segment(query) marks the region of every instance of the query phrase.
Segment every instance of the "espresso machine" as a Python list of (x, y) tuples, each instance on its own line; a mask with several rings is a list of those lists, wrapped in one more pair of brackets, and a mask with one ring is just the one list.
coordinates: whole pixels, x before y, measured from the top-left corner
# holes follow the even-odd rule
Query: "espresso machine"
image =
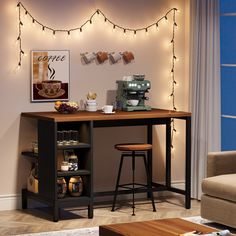
[(116, 99), (117, 109), (118, 109), (126, 111), (136, 111), (151, 110), (151, 106), (145, 105), (145, 100), (146, 100), (150, 99), (144, 95), (147, 93), (151, 87), (151, 84), (149, 80), (145, 80), (143, 75), (134, 75), (133, 77), (132, 75), (132, 80), (117, 80), (116, 82), (118, 85), (117, 93), (116, 95)]

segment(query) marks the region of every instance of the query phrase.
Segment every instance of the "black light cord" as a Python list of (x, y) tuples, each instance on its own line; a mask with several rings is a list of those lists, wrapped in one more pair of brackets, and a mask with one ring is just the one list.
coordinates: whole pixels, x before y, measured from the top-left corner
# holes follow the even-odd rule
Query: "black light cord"
[(17, 6), (19, 10), (18, 11), (18, 33), (19, 31), (18, 35), (17, 40), (19, 44), (19, 57), (18, 68), (20, 68), (22, 63), (22, 53), (24, 54), (23, 50), (22, 49), (22, 45), (21, 32), (21, 28), (23, 25), (22, 21), (21, 20), (21, 14), (20, 3), (18, 3)]
[[(41, 26), (43, 31), (47, 30), (52, 31), (54, 37), (57, 32), (66, 32), (69, 36), (73, 31), (77, 31), (82, 32), (83, 28), (86, 24), (92, 24), (93, 18), (97, 15), (101, 14), (104, 18), (104, 22), (108, 22), (113, 25), (113, 29), (121, 29), (124, 33), (129, 32), (133, 32), (134, 36), (136, 36), (137, 32), (145, 30), (146, 34), (150, 28), (154, 26), (159, 27), (159, 23), (163, 20), (167, 20), (170, 13), (173, 12), (173, 19), (172, 38), (170, 43), (172, 44), (172, 59), (171, 76), (172, 84), (171, 93), (169, 96), (172, 100), (172, 108), (175, 112), (177, 109), (175, 103), (175, 88), (177, 84), (175, 77), (175, 63), (176, 59), (175, 48), (175, 30), (177, 26), (176, 19), (176, 15), (177, 8), (173, 8), (166, 12), (166, 14), (159, 19), (153, 23), (145, 27), (137, 28), (127, 28), (115, 23), (108, 18), (106, 16), (99, 8), (93, 13), (89, 19), (84, 22), (81, 26), (73, 28), (67, 29), (56, 29), (43, 24), (39, 21), (33, 17), (33, 16), (20, 1), (17, 5), (18, 9), (18, 21), (19, 19), (18, 27), (19, 33), (17, 39), (19, 43), (19, 57), (18, 68), (20, 68), (22, 64), (22, 55), (24, 55), (24, 51), (22, 49), (22, 41), (21, 34), (23, 23), (21, 19), (21, 7), (25, 11), (25, 15), (31, 16), (32, 23), (37, 24)], [(171, 120), (172, 125), (171, 138), (171, 147), (173, 148), (174, 133), (176, 133), (175, 124), (174, 119)]]
[[(54, 37), (58, 32), (64, 32), (68, 34), (68, 36), (74, 31), (83, 32), (83, 27), (87, 24), (93, 24), (93, 18), (97, 15), (102, 15), (104, 18), (104, 22), (107, 22), (113, 25), (113, 29), (121, 29), (124, 33), (129, 32), (133, 32), (134, 36), (136, 36), (137, 32), (141, 31), (145, 31), (147, 33), (150, 28), (154, 26), (159, 27), (159, 23), (163, 20), (168, 20), (168, 15), (173, 11), (173, 19), (172, 38), (170, 43), (172, 44), (172, 57), (171, 76), (172, 86), (171, 93), (169, 96), (172, 100), (172, 108), (175, 112), (177, 109), (175, 103), (175, 88), (177, 84), (175, 77), (175, 64), (176, 60), (175, 47), (175, 31), (177, 26), (176, 19), (176, 14), (177, 8), (172, 8), (166, 12), (166, 14), (159, 19), (153, 23), (144, 27), (138, 28), (127, 28), (115, 23), (108, 18), (106, 16), (99, 8), (93, 13), (89, 19), (84, 22), (81, 26), (73, 28), (67, 29), (58, 29), (50, 27), (42, 23), (35, 18), (33, 16), (26, 8), (21, 2), (18, 2), (17, 7), (18, 7), (19, 21), (18, 27), (19, 33), (17, 39), (19, 43), (19, 56), (18, 69), (22, 64), (22, 57), (25, 53), (22, 49), (22, 43), (21, 32), (23, 24), (21, 17), (21, 7), (25, 11), (25, 15), (31, 16), (32, 23), (37, 24), (41, 26), (43, 31), (47, 30), (51, 31)], [(172, 125), (171, 144), (172, 149), (173, 147), (173, 143), (174, 133), (176, 132), (174, 120), (171, 120)]]
[[(175, 52), (175, 31), (177, 26), (175, 13), (177, 12), (175, 11), (174, 10), (173, 15), (172, 38), (171, 42), (172, 46), (172, 64), (171, 73), (172, 87), (170, 96), (172, 100), (172, 108), (175, 112), (177, 109), (175, 103), (175, 88), (177, 84), (177, 81), (175, 79), (175, 63), (177, 59)], [(171, 136), (171, 147), (173, 150), (173, 143), (174, 135), (177, 131), (175, 127), (175, 122), (173, 118), (171, 121), (172, 125)]]
[(177, 8), (173, 8), (168, 11), (167, 11), (165, 15), (155, 22), (145, 27), (139, 28), (126, 28), (115, 23), (108, 18), (106, 16), (100, 9), (98, 9), (93, 13), (89, 19), (84, 22), (81, 26), (73, 28), (67, 29), (58, 29), (50, 27), (42, 23), (35, 18), (33, 16), (26, 8), (21, 2), (18, 2), (17, 6), (19, 10), (19, 34), (17, 40), (19, 40), (19, 45), (20, 53), (18, 66), (20, 67), (22, 63), (22, 54), (24, 54), (23, 49), (22, 51), (21, 36), (21, 27), (23, 26), (23, 22), (21, 20), (21, 7), (25, 12), (25, 14), (32, 18), (32, 23), (37, 24), (41, 26), (43, 31), (48, 30), (52, 32), (53, 36), (55, 36), (57, 32), (66, 32), (70, 36), (71, 32), (76, 31), (82, 32), (83, 31), (83, 27), (87, 24), (92, 24), (93, 18), (97, 15), (101, 14), (104, 18), (104, 22), (109, 22), (112, 26), (113, 24), (113, 29), (119, 29), (123, 30), (124, 34), (129, 31), (134, 33), (134, 35), (136, 35), (138, 31), (143, 31), (144, 29), (147, 33), (149, 29), (150, 28), (154, 26), (159, 27), (159, 22), (163, 20), (163, 19), (167, 20), (167, 16), (173, 11), (175, 16), (175, 14), (177, 10)]

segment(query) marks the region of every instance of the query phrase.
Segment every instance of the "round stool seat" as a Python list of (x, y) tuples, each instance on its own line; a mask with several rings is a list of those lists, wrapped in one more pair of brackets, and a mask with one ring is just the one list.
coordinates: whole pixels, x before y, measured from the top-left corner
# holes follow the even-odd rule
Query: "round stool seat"
[(144, 151), (152, 149), (152, 145), (151, 144), (141, 143), (126, 143), (122, 144), (116, 144), (115, 147), (117, 150), (124, 151)]

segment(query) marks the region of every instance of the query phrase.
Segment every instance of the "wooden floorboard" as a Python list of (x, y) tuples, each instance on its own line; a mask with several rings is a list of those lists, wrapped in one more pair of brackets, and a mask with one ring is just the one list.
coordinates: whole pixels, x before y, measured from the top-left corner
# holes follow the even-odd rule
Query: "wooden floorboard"
[(6, 211), (0, 211), (0, 235), (13, 235), (27, 233), (51, 231), (80, 228), (91, 227), (108, 224), (130, 222), (149, 220), (165, 218), (170, 218), (196, 216), (200, 215), (200, 202), (196, 200), (192, 200), (192, 205), (191, 209), (184, 209), (184, 196), (179, 197), (173, 197), (155, 200), (157, 211), (153, 213), (150, 201), (144, 200), (136, 201), (136, 209), (135, 207), (136, 216), (131, 216), (132, 212), (132, 209), (130, 204), (126, 202), (118, 202), (118, 208), (115, 212), (111, 212), (111, 204), (96, 204), (94, 211), (94, 219), (87, 219), (87, 209), (81, 209), (74, 208), (69, 211), (61, 210), (61, 220), (56, 223), (52, 221), (48, 211), (51, 210), (47, 208)]

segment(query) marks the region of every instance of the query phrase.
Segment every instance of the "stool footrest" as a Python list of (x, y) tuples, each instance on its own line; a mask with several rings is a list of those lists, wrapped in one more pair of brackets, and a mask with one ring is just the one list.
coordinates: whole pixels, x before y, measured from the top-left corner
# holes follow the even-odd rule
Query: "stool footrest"
[(148, 187), (148, 185), (146, 184), (136, 183), (132, 184), (134, 183), (125, 183), (127, 184), (122, 184), (118, 185), (118, 187), (129, 186), (129, 185), (134, 186), (132, 185), (136, 186), (135, 185), (139, 186)]
[[(132, 183), (129, 183), (127, 184), (118, 185), (118, 188), (122, 188), (132, 190), (134, 189), (134, 191), (136, 190), (147, 189), (148, 191), (148, 185), (145, 184), (135, 183), (134, 184), (135, 187), (134, 188)], [(136, 187), (136, 186), (140, 186), (141, 187)]]
[[(122, 155), (128, 157), (132, 157), (132, 152), (122, 152), (121, 156)], [(142, 152), (137, 153), (136, 151), (135, 156), (136, 157), (142, 157), (146, 155), (144, 154), (146, 153)]]
[(140, 190), (145, 189), (146, 191), (146, 187), (136, 187), (134, 188), (126, 186), (122, 186), (124, 187), (120, 187), (122, 188), (130, 190), (134, 190), (136, 193), (136, 190)]

